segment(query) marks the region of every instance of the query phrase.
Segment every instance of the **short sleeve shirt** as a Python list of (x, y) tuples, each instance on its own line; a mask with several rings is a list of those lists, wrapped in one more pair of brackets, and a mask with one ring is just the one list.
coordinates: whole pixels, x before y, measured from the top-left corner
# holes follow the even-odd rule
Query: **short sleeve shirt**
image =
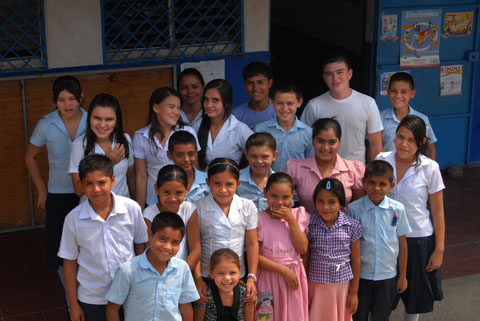
[[(30, 143), (38, 147), (46, 145), (48, 153), (49, 170), (48, 193), (73, 193), (74, 191), (72, 180), (68, 172), (68, 167), (70, 156), (70, 152), (72, 141), (64, 124), (60, 117), (58, 110), (56, 110), (44, 116), (37, 124), (30, 139)], [(85, 132), (86, 126), (87, 112), (81, 108), (82, 117), (78, 126), (75, 138), (81, 137)]]
[(325, 284), (328, 283), (342, 283), (353, 279), (353, 274), (350, 263), (351, 243), (357, 241), (362, 235), (362, 228), (357, 220), (347, 216), (341, 211), (337, 220), (329, 230), (317, 210), (314, 210), (310, 217), (310, 222), (308, 226), (309, 252), (308, 280), (312, 282)]
[(275, 138), (277, 147), (278, 155), (277, 159), (273, 163), (271, 168), (275, 171), (279, 171), (285, 168), (288, 159), (302, 159), (311, 157), (314, 155), (314, 151), (312, 141), (312, 129), (295, 117), (295, 121), (293, 127), (287, 132), (278, 124), (277, 117), (275, 117), (265, 122), (257, 124), (255, 128), (255, 132), (266, 132), (271, 134)]
[(210, 193), (210, 189), (207, 183), (206, 182), (207, 177), (207, 173), (203, 171), (198, 170), (194, 167), (195, 177), (195, 178), (185, 198), (185, 201), (191, 202), (193, 203), (202, 198), (206, 196)]
[[(260, 189), (256, 183), (252, 179), (250, 173), (250, 166), (248, 166), (240, 171), (240, 179), (241, 183), (237, 189), (236, 194), (239, 196), (253, 201), (258, 210), (261, 211), (265, 210), (268, 206), (266, 198), (264, 197), (264, 193), (263, 189)], [(272, 169), (269, 169), (269, 175), (274, 173)]]
[(88, 201), (83, 202), (66, 215), (58, 257), (70, 260), (77, 260), (78, 265), (77, 280), (78, 284), (77, 291), (77, 296), (80, 301), (89, 304), (107, 304), (105, 296), (113, 280), (115, 272), (119, 265), (130, 260), (135, 256), (134, 245), (144, 243), (148, 241), (147, 229), (139, 205), (134, 201), (128, 198), (116, 195), (112, 193), (114, 204), (111, 212), (105, 221), (93, 209)]
[(398, 237), (412, 232), (406, 217), (404, 207), (401, 203), (387, 197), (377, 206), (371, 202), (370, 198), (366, 195), (358, 200), (351, 203), (346, 214), (360, 221), (363, 231), (363, 235), (360, 241), (361, 263), (361, 270), (360, 277), (369, 280), (385, 280), (396, 276), (399, 247)]
[(260, 112), (255, 112), (249, 107), (247, 102), (233, 109), (233, 115), (240, 121), (244, 123), (252, 130), (254, 129), (257, 124), (271, 119), (276, 117), (275, 110), (270, 100), (269, 104), (266, 109)]
[(245, 250), (245, 235), (247, 230), (252, 230), (257, 228), (258, 216), (258, 212), (252, 201), (242, 198), (235, 194), (230, 206), (228, 218), (223, 212), (216, 202), (211, 193), (204, 198), (199, 200), (195, 203), (197, 210), (201, 236), (202, 254), (201, 258), (202, 274), (203, 277), (209, 277), (209, 272), (207, 268), (211, 256), (215, 250), (222, 248), (229, 248), (236, 252), (240, 258), (241, 268), (241, 277), (243, 277), (245, 270), (244, 262)]
[(118, 269), (112, 284), (106, 296), (106, 300), (123, 306), (125, 317), (125, 321), (181, 321), (182, 317), (180, 312), (179, 305), (189, 303), (197, 300), (200, 298), (198, 293), (189, 268), (185, 261), (175, 258), (170, 259), (166, 268), (161, 274), (155, 269), (147, 258), (147, 253), (152, 249), (148, 248), (146, 252), (121, 265)]

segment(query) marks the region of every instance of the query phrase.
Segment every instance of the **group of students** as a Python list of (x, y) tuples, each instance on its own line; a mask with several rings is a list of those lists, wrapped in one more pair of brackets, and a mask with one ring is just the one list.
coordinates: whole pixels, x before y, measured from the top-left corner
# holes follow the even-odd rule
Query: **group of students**
[[(40, 120), (33, 133), (25, 157), (26, 165), (38, 192), (37, 206), (46, 209), (47, 263), (57, 269), (65, 287), (71, 320), (353, 320), (386, 320), (401, 297), (406, 309), (405, 321), (418, 320), (419, 314), (433, 311), (433, 301), (442, 299), (440, 268), (444, 247), (443, 183), (433, 148), (427, 148), (435, 139), (427, 118), (410, 108), (409, 100), (415, 96), (413, 78), (404, 72), (392, 76), (388, 93), (393, 107), (382, 112), (380, 128), (368, 117), (381, 119), (376, 105), (348, 87), (352, 68), (342, 55), (326, 60), (323, 77), (330, 90), (322, 96), (346, 108), (359, 108), (368, 114), (363, 134), (369, 141), (368, 148), (355, 146), (361, 151), (341, 150), (342, 131), (352, 147), (352, 132), (345, 117), (359, 121), (358, 110), (317, 117), (308, 125), (297, 118), (296, 113), (302, 102), (302, 92), (296, 85), (285, 82), (274, 83), (270, 67), (255, 61), (245, 67), (243, 76), (250, 102), (233, 109), (232, 86), (224, 79), (215, 79), (205, 85), (201, 74), (196, 69), (185, 69), (178, 78), (177, 91), (166, 87), (155, 90), (150, 98), (148, 125), (134, 133), (133, 140), (123, 131), (120, 103), (112, 95), (100, 94), (93, 98), (87, 113), (81, 107), (84, 100), (79, 81), (71, 76), (60, 77), (53, 83), (53, 100), (57, 109)], [(47, 145), (50, 170), (47, 189), (35, 159), (43, 145)], [(307, 105), (306, 118), (325, 112), (316, 110), (315, 102)], [(378, 137), (393, 150), (378, 153)], [(350, 96), (357, 96), (353, 101), (365, 101), (368, 106), (351, 107)]]

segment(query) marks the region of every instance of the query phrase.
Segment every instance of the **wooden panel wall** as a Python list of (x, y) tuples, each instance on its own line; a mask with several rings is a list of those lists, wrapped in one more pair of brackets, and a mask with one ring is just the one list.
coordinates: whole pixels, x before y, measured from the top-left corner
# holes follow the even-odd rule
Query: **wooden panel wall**
[[(24, 164), (25, 144), (20, 81), (0, 82), (0, 103), (4, 110), (0, 119), (0, 147), (2, 151), (0, 177), (0, 229), (21, 227), (30, 225), (30, 220), (28, 189), (26, 170)], [(173, 68), (162, 68), (164, 69), (145, 70), (78, 75), (75, 76), (80, 80), (85, 98), (84, 107), (87, 111), (91, 100), (98, 93), (108, 93), (114, 95), (119, 101), (122, 107), (124, 129), (132, 136), (137, 129), (145, 126), (148, 113), (148, 103), (151, 93), (157, 88), (165, 86), (173, 86)], [(52, 99), (52, 84), (56, 77), (25, 80), (28, 131), (30, 136), (39, 118), (55, 109)], [(43, 148), (37, 159), (45, 181), (48, 177), (48, 165), (46, 148)], [(43, 224), (45, 217), (44, 211), (36, 209), (35, 218), (35, 224)], [(34, 197), (36, 200), (36, 192), (34, 188)]]

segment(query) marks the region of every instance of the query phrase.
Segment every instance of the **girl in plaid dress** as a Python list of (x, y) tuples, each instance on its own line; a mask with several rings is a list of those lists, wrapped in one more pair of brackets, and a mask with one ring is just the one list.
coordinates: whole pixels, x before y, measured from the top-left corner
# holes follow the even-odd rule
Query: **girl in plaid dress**
[(362, 234), (362, 228), (358, 221), (345, 215), (342, 210), (346, 204), (345, 193), (342, 183), (334, 178), (325, 178), (320, 181), (316, 187), (313, 196), (316, 208), (311, 215), (308, 231), (309, 247), (309, 259), (307, 273), (309, 293), (309, 321), (323, 320), (352, 321), (352, 315), (356, 312), (358, 302), (358, 289), (360, 269), (360, 238)]

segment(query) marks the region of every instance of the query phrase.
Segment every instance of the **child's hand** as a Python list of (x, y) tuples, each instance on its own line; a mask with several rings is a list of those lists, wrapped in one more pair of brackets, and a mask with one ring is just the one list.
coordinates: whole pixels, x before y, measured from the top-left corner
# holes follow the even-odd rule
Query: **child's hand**
[(298, 279), (296, 275), (292, 270), (285, 266), (284, 270), (283, 270), (282, 274), (284, 278), (288, 288), (292, 290), (296, 290), (299, 286), (299, 284)]
[(435, 251), (431, 254), (426, 268), (427, 272), (431, 272), (441, 267), (443, 260), (443, 253), (442, 253)]
[(37, 203), (37, 208), (45, 210), (45, 206), (47, 195), (47, 191), (44, 189), (40, 190), (38, 190)]
[(196, 301), (199, 304), (205, 304), (208, 302), (207, 293), (207, 286), (205, 282), (204, 282), (202, 278), (198, 278), (200, 279), (195, 279), (195, 283), (197, 288), (197, 290), (200, 296), (200, 299)]
[(349, 291), (347, 298), (347, 307), (352, 314), (352, 315), (356, 313), (358, 305), (358, 297), (357, 293), (350, 293)]
[(246, 285), (246, 289), (247, 295), (245, 299), (244, 298), (244, 302), (249, 304), (251, 303), (255, 303), (257, 300), (257, 291), (256, 287), (255, 282), (251, 281), (247, 281), (245, 285)]
[(289, 207), (283, 206), (282, 204), (282, 206), (270, 208), (272, 216), (275, 218), (279, 219), (283, 219), (288, 223), (292, 222), (291, 221), (291, 220), (295, 220), (292, 213), (292, 209)]
[(118, 144), (112, 149), (110, 145), (105, 155), (114, 163), (114, 165), (118, 163), (125, 158), (125, 148), (122, 144)]
[(407, 279), (404, 276), (403, 278), (399, 278), (397, 281), (397, 291), (399, 294), (404, 292), (407, 289), (408, 283)]
[(69, 310), (70, 314), (70, 317), (71, 321), (85, 321), (84, 313), (78, 303), (73, 303), (75, 304), (70, 304)]

